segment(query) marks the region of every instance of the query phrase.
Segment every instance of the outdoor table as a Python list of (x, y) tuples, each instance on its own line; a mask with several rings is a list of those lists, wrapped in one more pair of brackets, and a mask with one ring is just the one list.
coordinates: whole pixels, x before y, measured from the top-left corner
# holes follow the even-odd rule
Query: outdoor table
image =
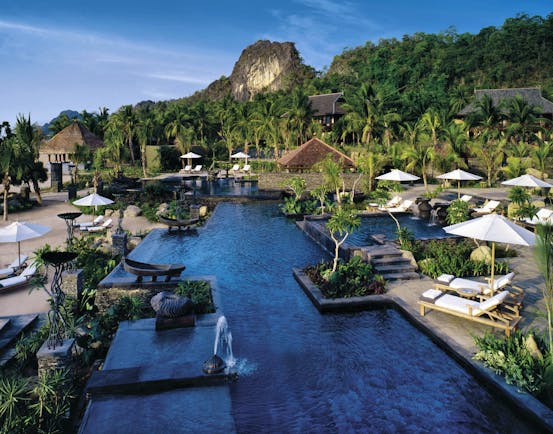
[(68, 212), (64, 213), (58, 214), (58, 217), (62, 218), (65, 222), (67, 226), (67, 248), (70, 250), (72, 246), (73, 233), (75, 220), (82, 215), (82, 212)]

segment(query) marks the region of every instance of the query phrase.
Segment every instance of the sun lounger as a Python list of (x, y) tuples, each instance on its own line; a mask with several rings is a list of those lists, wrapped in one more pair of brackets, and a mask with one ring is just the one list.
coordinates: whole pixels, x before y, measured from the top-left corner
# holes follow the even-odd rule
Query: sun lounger
[(100, 225), (104, 218), (104, 216), (102, 215), (98, 215), (100, 216), (95, 217), (93, 221), (87, 222), (76, 222), (75, 225), (77, 227), (81, 230), (86, 230), (86, 228)]
[(112, 223), (112, 219), (110, 218), (106, 219), (101, 225), (97, 226), (94, 226), (86, 228), (86, 231), (91, 232), (99, 232), (104, 231), (109, 227), (110, 227)]
[(197, 173), (201, 172), (203, 166), (201, 165), (196, 165), (192, 170), (192, 172)]
[(451, 275), (441, 275), (436, 279), (435, 288), (444, 291), (453, 291), (463, 296), (472, 295), (489, 297), (499, 290), (509, 288), (509, 297), (508, 302), (516, 305), (521, 306), (524, 298), (524, 293), (523, 289), (513, 284), (515, 273), (511, 272), (503, 276), (497, 276), (491, 286), (489, 278), (487, 282), (481, 282), (473, 280), (461, 278), (457, 278)]
[(20, 275), (3, 279), (0, 280), (0, 290), (3, 290), (13, 288), (27, 284), (31, 279), (34, 275), (38, 269), (34, 263), (26, 267)]
[(232, 168), (231, 169), (232, 172), (236, 172), (240, 171), (240, 165), (238, 164), (234, 164)]
[(491, 213), (499, 206), (500, 202), (495, 200), (490, 200), (483, 207), (479, 208), (476, 208), (472, 211), (478, 214), (489, 214)]
[(469, 202), (472, 198), (472, 196), (470, 195), (466, 195), (466, 194), (460, 197), (461, 202), (462, 201), (465, 202)]
[(249, 164), (245, 164), (242, 169), (243, 172), (245, 173), (249, 173), (251, 169), (251, 166)]
[(536, 214), (536, 215), (531, 218), (525, 217), (522, 221), (526, 224), (534, 226), (538, 224), (553, 224), (553, 209), (541, 208)]
[(470, 300), (465, 298), (449, 294), (435, 295), (435, 293), (430, 294), (429, 291), (437, 291), (435, 290), (429, 290), (422, 295), (418, 302), (421, 316), (425, 315), (427, 309), (433, 309), (475, 322), (504, 330), (507, 337), (514, 330), (520, 320), (517, 306), (504, 306), (504, 302), (509, 295), (509, 291), (503, 291), (488, 299), (483, 301)]
[(386, 211), (389, 212), (393, 213), (408, 212), (413, 204), (413, 200), (404, 200), (396, 207), (387, 208)]
[(182, 169), (179, 171), (182, 173), (190, 173), (191, 169), (192, 171), (192, 167), (191, 165), (187, 165)]
[(12, 261), (6, 268), (0, 269), (0, 276), (8, 276), (15, 273), (18, 270), (24, 266), (29, 256), (22, 254), (13, 261)]

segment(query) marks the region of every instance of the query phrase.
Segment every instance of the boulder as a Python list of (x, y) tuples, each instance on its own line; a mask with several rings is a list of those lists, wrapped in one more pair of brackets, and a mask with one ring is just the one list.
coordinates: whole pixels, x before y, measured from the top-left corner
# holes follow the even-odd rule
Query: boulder
[(124, 213), (124, 216), (127, 217), (137, 217), (141, 215), (142, 213), (141, 209), (138, 206), (134, 205), (129, 205), (126, 209)]
[(129, 250), (132, 250), (139, 245), (142, 240), (142, 238), (133, 236), (128, 239), (127, 246)]
[(167, 213), (168, 205), (167, 203), (161, 203), (158, 208), (157, 212), (155, 213), (158, 215), (162, 214), (166, 214)]
[(507, 214), (510, 219), (512, 219), (514, 218), (516, 213), (520, 208), (521, 207), (517, 204), (510, 202), (507, 209)]
[(480, 246), (471, 252), (470, 259), (474, 261), (485, 261), (486, 263), (490, 263), (491, 261), (491, 249), (487, 246)]
[(199, 207), (199, 217), (202, 218), (206, 217), (208, 212), (208, 207), (204, 205)]
[(537, 359), (542, 360), (543, 356), (537, 345), (537, 344), (534, 339), (532, 334), (528, 334), (524, 341), (524, 343), (526, 348), (530, 354), (534, 359)]
[(401, 250), (402, 256), (404, 258), (408, 259), (416, 271), (418, 269), (418, 265), (416, 260), (412, 252), (410, 251), (405, 250)]

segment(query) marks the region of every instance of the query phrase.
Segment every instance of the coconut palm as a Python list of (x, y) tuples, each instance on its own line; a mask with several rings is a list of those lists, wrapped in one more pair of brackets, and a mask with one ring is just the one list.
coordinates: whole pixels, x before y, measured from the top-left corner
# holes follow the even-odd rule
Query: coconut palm
[(152, 136), (153, 128), (153, 121), (151, 117), (143, 117), (139, 122), (136, 129), (136, 134), (141, 154), (141, 162), (143, 174), (144, 178), (147, 176), (146, 167), (146, 147), (150, 141)]
[(546, 168), (551, 167), (548, 163), (553, 151), (553, 147), (552, 142), (541, 140), (538, 136), (538, 141), (537, 146), (532, 151), (531, 155), (532, 161), (537, 169), (540, 171), (540, 178), (544, 181), (546, 174)]
[(490, 188), (500, 172), (504, 156), (505, 139), (501, 139), (494, 143), (486, 139), (485, 135), (471, 144), (471, 149), (474, 156), (484, 165), (486, 173), (487, 185)]
[(133, 142), (137, 120), (132, 105), (125, 105), (118, 110), (110, 119), (109, 123), (111, 123), (113, 128), (119, 129), (128, 148), (132, 164), (135, 165), (135, 158)]
[(403, 150), (402, 155), (406, 162), (406, 169), (420, 174), (423, 180), (425, 190), (428, 190), (427, 178), (429, 169), (432, 167), (432, 163), (436, 157), (436, 153), (433, 145), (429, 143), (425, 143), (421, 141), (421, 142), (410, 145)]

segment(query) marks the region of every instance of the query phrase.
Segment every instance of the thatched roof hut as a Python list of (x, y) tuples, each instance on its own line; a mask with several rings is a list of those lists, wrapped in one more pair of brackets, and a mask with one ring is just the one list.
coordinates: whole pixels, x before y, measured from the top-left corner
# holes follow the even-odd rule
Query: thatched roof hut
[(75, 121), (59, 132), (50, 139), (42, 144), (40, 148), (40, 152), (41, 156), (47, 156), (47, 162), (64, 162), (70, 160), (75, 151), (75, 145), (86, 145), (93, 152), (104, 145), (103, 141), (88, 130), (84, 125), (77, 121)]
[(531, 106), (536, 106), (541, 110), (541, 114), (549, 117), (553, 117), (553, 103), (542, 96), (540, 88), (531, 87), (529, 88), (517, 88), (495, 89), (479, 89), (474, 91), (474, 100), (460, 111), (456, 114), (460, 117), (464, 117), (477, 110), (475, 102), (479, 100), (485, 95), (489, 96), (492, 100), (494, 106), (496, 107), (502, 102), (519, 96)]
[(313, 118), (322, 125), (325, 130), (330, 130), (331, 128), (340, 117), (346, 114), (346, 111), (342, 108), (341, 104), (343, 101), (343, 94), (340, 92), (328, 94), (314, 95), (308, 97), (311, 106)]
[(354, 161), (344, 154), (316, 137), (315, 136), (296, 149), (289, 152), (282, 156), (277, 162), (281, 167), (291, 171), (300, 171), (310, 169), (316, 164), (323, 160), (328, 154), (332, 155), (333, 160), (342, 164), (344, 168), (350, 168), (354, 166)]

